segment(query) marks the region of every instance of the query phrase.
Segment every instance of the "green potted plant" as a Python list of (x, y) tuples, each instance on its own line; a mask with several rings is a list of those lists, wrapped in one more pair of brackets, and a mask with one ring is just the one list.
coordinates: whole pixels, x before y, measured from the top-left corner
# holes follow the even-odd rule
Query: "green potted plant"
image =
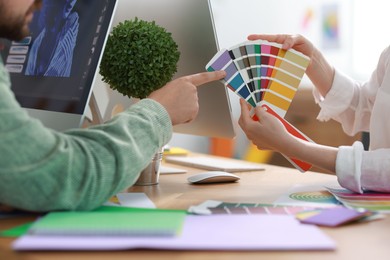
[(126, 96), (141, 99), (146, 97), (155, 90), (160, 88), (170, 81), (177, 70), (177, 65), (180, 55), (177, 44), (173, 39), (171, 34), (165, 29), (154, 22), (149, 22), (136, 18), (133, 20), (127, 20), (114, 27), (108, 38), (102, 60), (100, 66), (100, 72), (104, 82), (108, 83), (111, 88)]
[[(144, 21), (136, 18), (133, 20), (127, 20), (114, 27), (108, 38), (100, 66), (100, 73), (104, 82), (105, 82), (112, 88), (125, 96), (142, 99), (146, 97), (152, 92), (162, 87), (171, 80), (177, 69), (177, 65), (180, 55), (178, 50), (178, 46), (168, 31), (154, 22)], [(158, 183), (160, 167), (163, 149), (161, 148), (153, 158), (151, 163), (142, 171), (136, 184), (141, 185), (152, 185)]]

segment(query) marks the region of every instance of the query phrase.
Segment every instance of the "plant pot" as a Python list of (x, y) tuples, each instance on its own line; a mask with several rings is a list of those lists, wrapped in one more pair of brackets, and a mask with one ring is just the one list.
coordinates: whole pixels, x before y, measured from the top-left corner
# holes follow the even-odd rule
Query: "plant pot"
[(160, 168), (162, 160), (163, 153), (163, 149), (160, 149), (152, 158), (152, 160), (147, 167), (143, 170), (142, 170), (138, 179), (134, 185), (140, 186), (157, 185), (159, 182)]

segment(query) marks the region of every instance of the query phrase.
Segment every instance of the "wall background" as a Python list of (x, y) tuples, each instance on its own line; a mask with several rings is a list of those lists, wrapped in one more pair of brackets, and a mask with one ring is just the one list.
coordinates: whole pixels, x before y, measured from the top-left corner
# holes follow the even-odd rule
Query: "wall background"
[[(381, 52), (390, 42), (390, 34), (383, 30), (390, 21), (388, 13), (390, 5), (389, 1), (373, 0), (368, 1), (364, 0), (294, 0), (294, 5), (288, 0), (274, 0), (270, 1), (262, 0), (211, 0), (213, 8), (219, 48), (229, 47), (245, 40), (247, 35), (253, 33), (296, 33), (303, 34), (322, 50), (327, 58), (336, 68), (357, 79), (364, 80), (368, 79), (375, 66)], [(112, 90), (101, 81), (97, 81), (94, 89), (94, 93), (99, 103), (99, 108), (105, 119), (109, 118), (112, 109), (115, 103), (123, 101), (132, 104), (128, 100)], [(209, 153), (209, 138), (190, 135), (175, 134), (170, 143), (171, 146), (179, 146), (195, 152)], [(235, 157), (242, 159), (248, 147), (248, 142), (238, 127), (237, 136), (235, 140)], [(126, 16), (126, 8), (131, 8), (131, 0), (120, 0), (116, 16), (116, 21), (134, 18)], [(238, 99), (234, 93), (230, 96), (233, 112), (233, 118), (237, 121), (239, 116)], [(305, 77), (300, 88), (311, 88), (309, 80)], [(171, 16), (166, 19), (173, 19)], [(310, 133), (306, 133), (310, 138)]]

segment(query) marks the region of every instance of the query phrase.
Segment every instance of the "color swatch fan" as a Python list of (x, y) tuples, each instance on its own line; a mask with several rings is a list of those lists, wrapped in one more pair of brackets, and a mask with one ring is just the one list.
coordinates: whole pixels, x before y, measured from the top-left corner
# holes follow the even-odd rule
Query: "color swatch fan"
[[(290, 133), (304, 140), (312, 142), (311, 140), (285, 120), (284, 117), (298, 88), (310, 60), (307, 56), (294, 50), (283, 50), (280, 44), (259, 40), (244, 42), (229, 49), (223, 49), (216, 54), (206, 66), (206, 71), (213, 71), (222, 70), (226, 71), (226, 76), (223, 80), (225, 86), (245, 100), (253, 107), (260, 106), (266, 107), (268, 112), (277, 117), (284, 125)], [(303, 172), (310, 169), (311, 165), (305, 162), (285, 156), (296, 168)], [(257, 120), (252, 108), (253, 119)]]

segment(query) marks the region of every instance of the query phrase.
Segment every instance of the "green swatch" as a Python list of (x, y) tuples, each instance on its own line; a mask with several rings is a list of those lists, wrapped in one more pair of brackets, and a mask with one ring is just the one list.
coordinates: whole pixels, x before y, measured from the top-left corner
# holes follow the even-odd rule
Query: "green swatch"
[(18, 237), (25, 234), (32, 225), (34, 223), (30, 222), (28, 223), (11, 228), (0, 232), (0, 236), (3, 237)]
[(118, 209), (110, 208), (102, 208), (96, 211), (88, 212), (53, 212), (48, 214), (35, 222), (29, 230), (29, 234), (40, 235), (70, 235), (83, 236), (96, 235), (119, 236), (172, 236), (176, 235), (180, 232), (186, 215), (186, 211), (172, 210), (146, 209), (129, 209), (123, 210), (118, 207)]

